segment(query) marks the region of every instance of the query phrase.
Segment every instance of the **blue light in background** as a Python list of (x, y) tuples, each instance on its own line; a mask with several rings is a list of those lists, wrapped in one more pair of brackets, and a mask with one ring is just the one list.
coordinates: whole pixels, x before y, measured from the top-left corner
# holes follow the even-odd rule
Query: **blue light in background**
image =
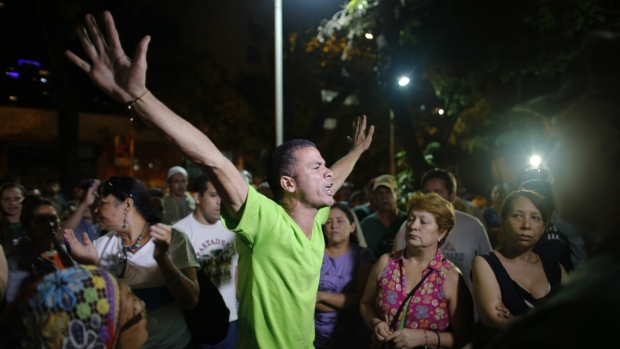
[(32, 60), (20, 59), (18, 61), (18, 65), (32, 65), (36, 66), (40, 68), (41, 67), (41, 63), (37, 61)]

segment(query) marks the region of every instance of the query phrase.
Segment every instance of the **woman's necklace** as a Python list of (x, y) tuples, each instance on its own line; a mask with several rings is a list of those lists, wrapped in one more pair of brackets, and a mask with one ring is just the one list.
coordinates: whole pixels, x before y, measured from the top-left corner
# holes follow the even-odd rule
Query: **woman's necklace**
[(140, 242), (142, 239), (143, 232), (146, 227), (148, 223), (147, 221), (141, 231), (140, 235), (134, 244), (130, 246), (125, 246), (121, 239), (121, 247), (124, 253), (130, 252), (133, 253), (141, 247), (140, 244)]

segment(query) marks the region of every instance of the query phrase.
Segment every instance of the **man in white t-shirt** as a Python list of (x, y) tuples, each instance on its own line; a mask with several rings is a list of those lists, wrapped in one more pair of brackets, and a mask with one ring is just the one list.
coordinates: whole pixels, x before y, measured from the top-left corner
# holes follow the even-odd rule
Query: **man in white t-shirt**
[(235, 234), (224, 227), (220, 220), (220, 211), (221, 199), (212, 183), (204, 174), (194, 180), (193, 194), (196, 204), (194, 212), (176, 223), (173, 227), (186, 233), (194, 249), (202, 270), (208, 275), (210, 279), (218, 288), (230, 312), (228, 336), (219, 344), (207, 346), (203, 344), (202, 348), (219, 349), (237, 348), (238, 335), (237, 324), (237, 268), (238, 256), (235, 246)]

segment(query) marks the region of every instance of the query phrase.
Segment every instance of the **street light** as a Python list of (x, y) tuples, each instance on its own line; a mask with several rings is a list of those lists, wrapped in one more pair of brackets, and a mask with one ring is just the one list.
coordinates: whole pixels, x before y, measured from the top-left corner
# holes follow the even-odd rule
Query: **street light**
[(283, 56), (282, 9), (282, 0), (275, 0), (274, 13), (275, 11), (275, 60), (276, 92), (275, 90), (276, 98), (276, 118), (275, 122), (276, 126), (276, 146), (277, 146), (283, 143)]
[(399, 77), (398, 84), (403, 87), (409, 84), (410, 80), (408, 77), (403, 75), (404, 76)]
[(541, 157), (537, 155), (532, 155), (534, 156), (531, 156), (529, 161), (531, 166), (536, 168), (540, 165), (542, 161)]

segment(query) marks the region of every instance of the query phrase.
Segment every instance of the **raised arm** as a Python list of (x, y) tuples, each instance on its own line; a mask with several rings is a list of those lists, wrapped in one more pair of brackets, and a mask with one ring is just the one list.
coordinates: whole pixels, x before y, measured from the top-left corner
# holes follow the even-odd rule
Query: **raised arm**
[(101, 181), (97, 179), (93, 181), (86, 194), (84, 198), (78, 205), (75, 211), (65, 220), (60, 225), (65, 229), (70, 229), (75, 230), (79, 225), (84, 215), (90, 207), (94, 202), (96, 198), (96, 191)]
[(68, 50), (66, 55), (74, 64), (87, 73), (96, 86), (116, 100), (127, 104), (133, 110), (152, 128), (163, 135), (192, 161), (199, 165), (213, 180), (214, 185), (222, 198), (222, 202), (232, 217), (239, 217), (248, 192), (248, 187), (236, 168), (215, 146), (208, 137), (185, 120), (177, 115), (153, 96), (146, 87), (146, 75), (147, 65), (146, 56), (150, 37), (146, 36), (138, 43), (134, 59), (130, 59), (124, 52), (111, 14), (107, 11), (103, 13), (107, 38), (107, 44), (92, 15), (87, 15), (85, 19), (87, 29), (81, 28), (78, 33), (82, 45), (91, 62), (89, 63)]
[(372, 141), (372, 137), (374, 132), (374, 126), (370, 126), (366, 134), (366, 115), (358, 117), (357, 121), (353, 123), (354, 135), (353, 142), (353, 146), (349, 153), (332, 165), (331, 169), (333, 173), (333, 181), (332, 192), (336, 192), (343, 184), (352, 171), (356, 163), (360, 157), (369, 147)]

